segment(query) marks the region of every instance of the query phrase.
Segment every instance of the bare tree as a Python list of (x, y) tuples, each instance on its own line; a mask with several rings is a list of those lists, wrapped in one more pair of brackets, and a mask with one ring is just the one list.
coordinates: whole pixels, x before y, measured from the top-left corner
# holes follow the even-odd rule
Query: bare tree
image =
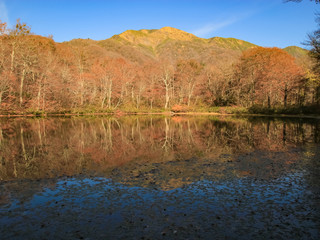
[(170, 93), (173, 87), (173, 79), (174, 81), (173, 74), (173, 70), (168, 66), (164, 64), (163, 65), (162, 67), (161, 78), (165, 91), (165, 109), (168, 109), (170, 105), (171, 95)]

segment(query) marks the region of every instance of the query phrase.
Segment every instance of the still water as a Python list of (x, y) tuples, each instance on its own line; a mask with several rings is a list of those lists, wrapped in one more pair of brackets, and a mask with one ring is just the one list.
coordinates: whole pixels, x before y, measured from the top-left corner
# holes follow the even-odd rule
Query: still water
[(320, 120), (291, 118), (263, 118), (201, 117), (127, 116), (121, 117), (18, 119), (20, 118), (0, 119), (0, 239), (320, 239)]

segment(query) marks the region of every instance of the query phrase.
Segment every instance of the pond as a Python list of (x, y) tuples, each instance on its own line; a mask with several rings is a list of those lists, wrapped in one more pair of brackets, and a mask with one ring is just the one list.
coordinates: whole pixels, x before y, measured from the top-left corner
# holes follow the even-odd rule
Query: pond
[(125, 116), (121, 117), (82, 117), (33, 119), (29, 118), (0, 118), (0, 239), (320, 239), (320, 120), (309, 118), (224, 117), (202, 116)]

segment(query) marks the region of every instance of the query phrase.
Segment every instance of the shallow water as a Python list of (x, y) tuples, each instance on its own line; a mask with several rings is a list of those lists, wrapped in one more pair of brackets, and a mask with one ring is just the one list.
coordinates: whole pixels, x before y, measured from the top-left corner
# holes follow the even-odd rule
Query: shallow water
[(0, 234), (3, 239), (279, 239), (319, 239), (320, 224), (320, 121), (311, 119), (235, 118), (191, 117), (140, 117), (133, 116), (117, 118), (92, 118), (4, 119), (0, 120)]

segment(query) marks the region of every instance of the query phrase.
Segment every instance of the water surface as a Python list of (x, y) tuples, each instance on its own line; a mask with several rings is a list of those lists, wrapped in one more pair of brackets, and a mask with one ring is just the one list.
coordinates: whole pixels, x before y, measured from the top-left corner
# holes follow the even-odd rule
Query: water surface
[(0, 235), (7, 239), (193, 239), (291, 239), (319, 239), (320, 215), (320, 121), (316, 119), (296, 119), (209, 117), (170, 117), (128, 116), (127, 117), (91, 118), (0, 119)]

